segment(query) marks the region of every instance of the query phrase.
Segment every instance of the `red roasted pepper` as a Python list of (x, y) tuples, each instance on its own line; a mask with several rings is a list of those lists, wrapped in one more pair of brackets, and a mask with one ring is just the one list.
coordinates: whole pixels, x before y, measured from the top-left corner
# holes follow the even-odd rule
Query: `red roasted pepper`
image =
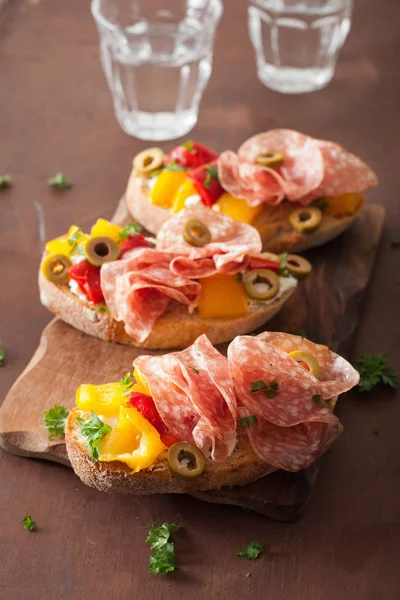
[(165, 164), (169, 164), (173, 161), (186, 169), (192, 169), (213, 161), (218, 158), (219, 154), (208, 147), (190, 140), (176, 147), (165, 157)]
[(68, 268), (68, 273), (70, 278), (76, 281), (82, 291), (90, 302), (97, 304), (104, 302), (104, 297), (101, 289), (100, 280), (100, 268), (93, 265), (87, 261), (83, 261), (75, 264)]
[(250, 258), (249, 267), (251, 269), (262, 269), (262, 268), (277, 272), (280, 268), (280, 266), (279, 262), (276, 262), (266, 258), (260, 257), (252, 257)]
[(121, 256), (128, 251), (134, 248), (141, 247), (148, 247), (149, 243), (147, 239), (141, 234), (136, 234), (135, 236), (129, 237), (121, 244), (120, 249), (120, 254)]
[(136, 408), (143, 416), (146, 419), (150, 422), (160, 435), (161, 441), (168, 447), (179, 441), (162, 420), (158, 412), (152, 397), (138, 392), (131, 392), (129, 399), (130, 404)]
[(200, 196), (205, 206), (211, 207), (225, 191), (219, 183), (217, 162), (216, 160), (212, 162), (201, 166), (187, 173), (187, 177), (191, 179), (196, 190)]

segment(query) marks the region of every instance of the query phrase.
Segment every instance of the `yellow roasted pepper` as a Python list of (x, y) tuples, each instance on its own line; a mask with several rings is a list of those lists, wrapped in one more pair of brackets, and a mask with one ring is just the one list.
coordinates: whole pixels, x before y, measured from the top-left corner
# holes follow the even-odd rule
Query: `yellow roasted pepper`
[(364, 203), (364, 198), (362, 194), (358, 193), (348, 193), (333, 197), (323, 197), (316, 203), (316, 207), (320, 204), (325, 207), (325, 213), (337, 218), (352, 216), (358, 212)]
[(236, 276), (217, 274), (212, 276), (201, 279), (201, 290), (198, 308), (200, 317), (204, 319), (220, 319), (237, 318), (247, 313), (248, 309), (248, 297), (244, 289), (243, 285), (236, 280)]
[(117, 460), (124, 462), (136, 472), (149, 467), (153, 464), (160, 453), (164, 451), (166, 447), (161, 441), (160, 436), (156, 429), (144, 418), (136, 408), (121, 406), (119, 412), (118, 422), (111, 432), (102, 441), (99, 448), (100, 454), (99, 460), (105, 462), (109, 462)]
[(85, 242), (89, 237), (81, 231), (76, 225), (72, 225), (66, 235), (58, 239), (52, 240), (46, 243), (45, 249), (48, 254), (61, 254), (66, 256), (70, 256), (73, 251), (75, 250), (77, 245)]
[(253, 207), (249, 206), (246, 200), (232, 197), (228, 192), (223, 193), (215, 204), (216, 207), (219, 207), (220, 212), (226, 214), (235, 220), (250, 224), (261, 211), (262, 209), (262, 205)]
[(186, 178), (186, 172), (182, 170), (173, 171), (166, 169), (159, 174), (156, 181), (149, 194), (149, 198), (152, 204), (166, 208), (170, 208), (175, 194)]
[(149, 386), (146, 378), (139, 372), (137, 368), (135, 368), (134, 371), (133, 375), (136, 382), (133, 387), (132, 390), (133, 391), (151, 396), (151, 394)]
[(92, 409), (99, 415), (107, 417), (114, 417), (118, 415), (120, 406), (126, 403), (126, 397), (122, 396), (123, 388), (119, 382), (98, 385), (88, 384), (83, 384), (78, 388), (76, 396), (76, 404), (79, 409), (90, 412)]
[(186, 208), (185, 202), (188, 197), (199, 194), (198, 193), (194, 185), (192, 179), (186, 178), (177, 191), (174, 196), (172, 203), (172, 212), (178, 212)]
[(90, 233), (90, 237), (97, 237), (106, 236), (112, 239), (118, 243), (120, 238), (121, 227), (106, 220), (100, 217), (93, 226)]

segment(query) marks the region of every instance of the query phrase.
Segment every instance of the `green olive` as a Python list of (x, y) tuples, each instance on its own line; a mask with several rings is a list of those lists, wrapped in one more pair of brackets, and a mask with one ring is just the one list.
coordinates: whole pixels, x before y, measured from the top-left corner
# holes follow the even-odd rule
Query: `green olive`
[(256, 163), (263, 166), (268, 167), (278, 167), (283, 163), (284, 157), (283, 153), (273, 152), (270, 152), (261, 154), (256, 157)]
[(138, 173), (145, 174), (149, 174), (156, 169), (161, 168), (164, 164), (164, 153), (161, 148), (154, 147), (145, 150), (136, 155), (133, 160), (133, 164), (134, 168)]
[(60, 254), (50, 254), (44, 258), (41, 265), (41, 270), (43, 274), (47, 279), (53, 283), (58, 284), (65, 284), (69, 282), (68, 268), (72, 265), (71, 261), (67, 256)]
[(320, 366), (318, 361), (316, 357), (312, 353), (305, 351), (294, 351), (288, 354), (292, 358), (297, 362), (303, 364), (307, 370), (309, 370), (314, 377), (319, 378), (320, 374)]
[(116, 260), (119, 256), (120, 252), (118, 244), (112, 239), (106, 236), (100, 236), (98, 237), (92, 237), (85, 243), (84, 248), (85, 256), (90, 263), (95, 266), (101, 266), (102, 264)]
[(273, 298), (278, 294), (280, 287), (280, 283), (279, 276), (274, 272), (268, 269), (255, 269), (246, 273), (243, 278), (243, 282), (246, 293), (251, 298), (257, 300), (267, 300)]
[(206, 225), (200, 220), (193, 219), (186, 222), (184, 226), (183, 235), (184, 240), (188, 243), (194, 246), (201, 247), (211, 242), (211, 235), (210, 231)]
[(205, 458), (200, 449), (186, 442), (178, 442), (171, 446), (168, 451), (168, 461), (169, 469), (172, 475), (182, 479), (192, 479), (197, 477), (203, 473), (205, 466)]
[(314, 231), (318, 227), (321, 222), (322, 218), (322, 211), (315, 207), (303, 207), (294, 210), (290, 213), (288, 218), (290, 223), (294, 230), (300, 233), (305, 233)]
[(286, 267), (288, 271), (291, 275), (297, 279), (303, 279), (307, 278), (310, 274), (312, 270), (312, 266), (310, 262), (304, 258), (298, 255), (293, 254), (289, 254), (287, 257)]

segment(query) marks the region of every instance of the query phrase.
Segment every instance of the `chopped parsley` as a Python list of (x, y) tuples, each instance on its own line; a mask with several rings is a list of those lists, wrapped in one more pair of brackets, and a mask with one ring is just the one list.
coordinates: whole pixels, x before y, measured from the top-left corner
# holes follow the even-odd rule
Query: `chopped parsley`
[(27, 515), (22, 520), (23, 525), (25, 529), (29, 531), (33, 531), (36, 530), (36, 525), (32, 519), (31, 516)]
[(252, 425), (257, 425), (258, 423), (258, 421), (257, 416), (253, 415), (252, 415), (248, 417), (239, 418), (238, 423), (242, 425), (246, 428), (249, 428), (251, 424)]
[(45, 412), (45, 426), (49, 432), (48, 440), (51, 440), (52, 438), (65, 435), (65, 426), (66, 420), (70, 411), (66, 408), (59, 405), (55, 405), (54, 407)]
[(362, 353), (359, 358), (355, 367), (358, 371), (360, 375), (360, 381), (358, 385), (358, 390), (361, 392), (367, 392), (371, 390), (380, 383), (388, 386), (394, 389), (398, 389), (398, 377), (395, 371), (389, 367), (387, 356), (378, 354)]
[(257, 541), (253, 541), (251, 544), (236, 551), (236, 555), (240, 556), (247, 560), (256, 560), (261, 554), (264, 550), (264, 543)]
[(12, 179), (10, 175), (4, 175), (0, 176), (0, 189), (5, 189), (11, 186), (12, 182)]
[(184, 171), (185, 169), (174, 159), (164, 167), (164, 170), (173, 171)]
[(379, 433), (379, 429), (376, 427), (372, 427), (371, 429), (371, 433), (374, 435), (378, 435)]
[(192, 366), (188, 365), (186, 366), (197, 374), (201, 373), (200, 372), (199, 370)]
[(4, 363), (5, 353), (4, 349), (0, 347), (0, 367), (4, 366)]
[(130, 222), (129, 224), (122, 229), (119, 235), (119, 240), (120, 242), (124, 241), (129, 237), (134, 237), (136, 234), (141, 232), (143, 228), (139, 224), (134, 222)]
[(61, 189), (63, 190), (71, 187), (73, 185), (72, 184), (66, 177), (63, 173), (59, 172), (53, 177), (48, 180), (49, 186), (50, 186), (57, 189)]
[(190, 152), (193, 153), (195, 153), (195, 151), (194, 144), (192, 140), (189, 140), (185, 142), (180, 145), (185, 148)]
[(309, 339), (308, 338), (307, 332), (304, 329), (300, 328), (299, 330), (298, 328), (296, 335), (297, 335), (305, 339)]
[(262, 380), (257, 381), (255, 382), (251, 382), (251, 392), (263, 391), (266, 396), (271, 399), (275, 397), (280, 394), (279, 389), (279, 385), (276, 379), (274, 379), (267, 384)]
[(211, 179), (215, 179), (219, 182), (218, 173), (218, 169), (217, 165), (214, 165), (210, 164), (205, 166), (206, 174), (207, 172), (206, 177), (203, 183), (203, 187), (205, 188), (209, 188), (211, 181)]
[(325, 401), (322, 399), (320, 395), (313, 395), (312, 397), (312, 401), (316, 404), (324, 408), (326, 408), (331, 409), (330, 405)]
[(109, 310), (107, 306), (98, 305), (97, 308), (98, 312), (109, 312)]
[(90, 456), (93, 460), (98, 461), (100, 456), (99, 449), (100, 444), (104, 437), (111, 432), (112, 428), (107, 424), (104, 423), (96, 414), (92, 409), (91, 414), (92, 416), (88, 419), (84, 419), (78, 416), (77, 421), (81, 428), (81, 433), (86, 439), (86, 445), (90, 453)]
[(148, 535), (146, 542), (150, 547), (153, 552), (151, 555), (149, 560), (148, 571), (154, 574), (165, 574), (175, 570), (177, 566), (174, 543), (169, 541), (171, 534), (177, 532), (181, 529), (180, 525), (165, 523), (159, 526), (153, 523)]
[(84, 235), (80, 228), (76, 226), (75, 226), (67, 239), (67, 242), (70, 247), (70, 253), (77, 251), (78, 254), (83, 254), (84, 250), (82, 246), (78, 246), (79, 242)]
[(279, 262), (280, 266), (277, 272), (281, 277), (290, 277), (290, 274), (287, 268), (287, 265), (289, 254), (286, 252), (279, 256)]
[(120, 383), (123, 388), (122, 396), (129, 396), (131, 392), (134, 382), (130, 373), (129, 372), (121, 379)]
[(251, 577), (251, 572), (247, 572), (246, 574), (245, 572), (245, 577), (247, 578)]

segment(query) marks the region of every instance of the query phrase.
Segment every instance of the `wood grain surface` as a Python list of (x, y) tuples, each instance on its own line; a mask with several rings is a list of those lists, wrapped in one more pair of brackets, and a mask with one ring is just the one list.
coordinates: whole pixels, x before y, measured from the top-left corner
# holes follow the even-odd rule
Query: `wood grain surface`
[[(399, 446), (399, 396), (377, 388), (372, 394), (348, 393), (337, 409), (346, 430), (324, 461), (306, 514), (295, 524), (276, 523), (233, 507), (208, 504), (189, 497), (131, 498), (102, 494), (81, 484), (70, 470), (47, 461), (28, 460), (0, 451), (0, 567), (1, 597), (10, 600), (78, 600), (95, 597), (99, 600), (207, 599), (330, 600), (398, 600), (400, 587)], [(109, 217), (124, 190), (133, 155), (147, 146), (124, 135), (115, 122), (110, 96), (100, 67), (97, 34), (86, 2), (79, 0), (10, 0), (0, 7), (0, 172), (13, 175), (14, 188), (0, 192), (0, 344), (6, 351), (5, 365), (0, 370), (0, 396), (2, 400), (29, 361), (51, 316), (39, 303), (36, 280), (42, 245), (38, 227), (38, 210), (43, 209), (47, 238), (57, 236), (74, 221), (86, 229), (100, 215)], [(340, 56), (334, 80), (324, 91), (301, 96), (283, 96), (270, 91), (257, 82), (254, 57), (247, 33), (246, 0), (227, 1), (216, 39), (213, 73), (202, 100), (199, 121), (191, 136), (218, 149), (236, 148), (247, 136), (272, 127), (288, 127), (337, 141), (366, 160), (379, 175), (381, 185), (368, 193), (368, 200), (384, 204), (388, 215), (376, 266), (363, 309), (361, 323), (350, 355), (353, 359), (361, 350), (388, 354), (392, 366), (400, 371), (400, 343), (398, 309), (400, 302), (400, 251), (389, 242), (400, 237), (398, 142), (400, 138), (398, 58), (400, 46), (398, 35), (399, 4), (390, 0), (356, 2), (352, 29)], [(152, 522), (178, 521), (185, 529), (175, 538), (180, 569), (176, 576), (162, 578), (147, 574), (148, 548), (143, 541)], [(236, 549), (258, 538), (267, 544), (261, 560), (251, 564), (235, 556)], [(63, 194), (48, 189), (47, 179), (62, 170), (75, 185)], [(20, 521), (29, 513), (39, 526), (36, 533), (25, 532)], [(371, 427), (379, 427), (379, 435), (371, 435)], [(321, 307), (328, 300), (319, 297)]]

